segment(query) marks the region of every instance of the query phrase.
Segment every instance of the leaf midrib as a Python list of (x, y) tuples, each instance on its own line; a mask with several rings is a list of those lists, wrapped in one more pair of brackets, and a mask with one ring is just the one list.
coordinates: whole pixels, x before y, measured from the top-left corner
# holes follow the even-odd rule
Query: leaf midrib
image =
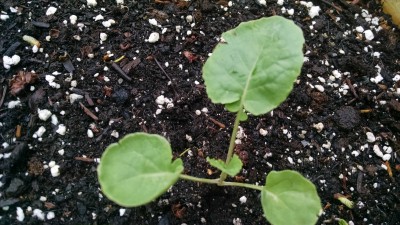
[(249, 85), (251, 81), (251, 79), (254, 74), (255, 73), (253, 73), (256, 67), (258, 61), (259, 61), (261, 54), (262, 54), (265, 47), (265, 43), (267, 42), (264, 42), (261, 49), (259, 54), (258, 54), (257, 58), (254, 62), (251, 69), (250, 73), (247, 78), (245, 86), (243, 90), (242, 95), (240, 101), (240, 105), (239, 110), (241, 110), (243, 108), (245, 99), (247, 95), (247, 92), (249, 88)]

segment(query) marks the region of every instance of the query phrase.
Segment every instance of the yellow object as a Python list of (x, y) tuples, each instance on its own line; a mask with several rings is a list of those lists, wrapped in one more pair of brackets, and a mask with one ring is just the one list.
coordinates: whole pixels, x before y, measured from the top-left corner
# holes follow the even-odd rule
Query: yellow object
[(33, 37), (28, 35), (24, 35), (23, 38), (23, 40), (27, 42), (32, 46), (37, 46), (38, 48), (40, 47), (40, 43), (37, 39)]
[(387, 14), (391, 15), (392, 19), (394, 24), (398, 25), (399, 28), (400, 26), (400, 1), (398, 0), (382, 0), (383, 7), (383, 11)]
[(113, 61), (117, 63), (126, 57), (124, 55), (120, 57), (117, 59)]

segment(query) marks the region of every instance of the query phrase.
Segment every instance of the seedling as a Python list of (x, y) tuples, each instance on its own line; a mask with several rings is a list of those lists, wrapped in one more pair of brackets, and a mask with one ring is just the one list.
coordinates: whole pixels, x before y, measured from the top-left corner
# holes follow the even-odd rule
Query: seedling
[(203, 77), (208, 95), (213, 102), (224, 104), (226, 109), (236, 114), (228, 151), (225, 161), (207, 158), (209, 163), (221, 171), (220, 177), (216, 179), (208, 179), (195, 177), (182, 173), (184, 169), (182, 160), (178, 158), (172, 161), (172, 153), (171, 146), (165, 138), (158, 135), (142, 133), (128, 134), (117, 143), (111, 144), (102, 155), (101, 162), (98, 168), (98, 176), (102, 191), (107, 197), (121, 206), (132, 207), (144, 205), (154, 200), (180, 179), (224, 186), (237, 186), (253, 189), (261, 192), (261, 204), (267, 220), (274, 225), (316, 224), (321, 208), (320, 200), (315, 187), (312, 183), (297, 172), (288, 170), (280, 171), (271, 171), (266, 178), (265, 187), (252, 184), (226, 181), (228, 175), (232, 177), (238, 174), (242, 168), (242, 163), (237, 155), (233, 155), (239, 123), (247, 119), (247, 113), (257, 116), (268, 112), (275, 108), (286, 99), (293, 87), (294, 82), (299, 74), (303, 63), (303, 55), (302, 50), (304, 42), (302, 31), (291, 21), (278, 16), (242, 23), (236, 28), (222, 34), (223, 42), (219, 43), (203, 67)]
[(354, 206), (354, 202), (348, 199), (349, 198), (339, 193), (335, 193), (337, 194), (334, 194), (334, 198), (339, 200), (342, 204), (346, 205), (348, 208), (352, 209)]

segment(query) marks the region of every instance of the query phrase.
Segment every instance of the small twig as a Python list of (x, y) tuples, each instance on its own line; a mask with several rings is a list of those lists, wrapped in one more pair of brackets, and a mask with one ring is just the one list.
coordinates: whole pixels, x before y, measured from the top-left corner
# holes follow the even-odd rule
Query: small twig
[(157, 60), (155, 56), (153, 56), (154, 59), (157, 64), (162, 71), (165, 75), (165, 77), (166, 75), (168, 79), (172, 82), (172, 79), (171, 78), (162, 67), (158, 60)]
[(1, 107), (4, 101), (7, 89), (7, 86), (3, 86), (3, 91), (0, 101), (0, 107)]
[(337, 6), (332, 3), (329, 2), (325, 0), (321, 0), (322, 2), (329, 5), (337, 10), (337, 11), (342, 12), (343, 11), (342, 8), (341, 8)]
[(50, 24), (48, 23), (37, 21), (31, 21), (32, 25), (33, 25), (40, 28), (49, 28), (50, 26)]
[(132, 78), (129, 77), (115, 62), (111, 62), (111, 64), (112, 68), (116, 70), (122, 77), (123, 78), (128, 81), (132, 81)]
[(16, 128), (15, 136), (16, 138), (20, 138), (21, 136), (21, 132), (22, 126), (21, 125), (17, 125)]
[(94, 162), (95, 160), (91, 158), (81, 157), (75, 157), (75, 161), (76, 160), (87, 162)]
[(157, 60), (155, 56), (153, 56), (153, 60), (154, 59), (156, 63), (165, 75), (170, 81), (172, 86), (172, 88), (174, 92), (176, 97), (178, 96), (178, 94), (176, 90), (175, 91), (175, 86), (171, 78), (162, 67), (158, 60)]
[(385, 161), (385, 164), (387, 168), (388, 175), (392, 178), (393, 178), (393, 175), (391, 167), (389, 161)]
[(350, 100), (347, 104), (348, 105), (350, 105), (358, 99), (356, 98), (354, 98)]
[(352, 93), (355, 97), (356, 98), (358, 99), (359, 97), (355, 90), (355, 89), (350, 80), (351, 79), (346, 78), (345, 81), (346, 83), (349, 87)]
[(185, 149), (180, 155), (179, 153), (179, 157), (181, 157), (191, 149), (189, 148), (187, 149)]
[(92, 118), (92, 119), (97, 121), (98, 119), (99, 121), (99, 118), (87, 108), (80, 102), (79, 103), (80, 105), (86, 114)]
[(84, 95), (87, 102), (90, 106), (94, 106), (94, 103), (92, 99), (89, 95), (90, 94), (86, 92), (85, 95)]
[(360, 113), (370, 113), (374, 110), (372, 109), (364, 109), (360, 110)]
[(105, 128), (101, 134), (94, 140), (97, 142), (98, 142), (103, 139), (103, 135), (107, 133), (110, 129), (110, 127), (106, 127), (108, 128)]
[(221, 128), (222, 129), (224, 129), (226, 126), (222, 123), (211, 117), (208, 117), (209, 119), (210, 120), (215, 124)]

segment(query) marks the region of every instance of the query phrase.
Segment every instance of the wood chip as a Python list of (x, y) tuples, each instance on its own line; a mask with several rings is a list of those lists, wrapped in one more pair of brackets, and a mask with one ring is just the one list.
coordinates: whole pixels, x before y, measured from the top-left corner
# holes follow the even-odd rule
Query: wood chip
[(141, 63), (141, 62), (140, 58), (136, 58), (136, 59), (129, 62), (122, 67), (122, 70), (127, 74), (131, 74), (134, 68)]
[(38, 79), (38, 75), (35, 73), (27, 72), (23, 71), (19, 71), (17, 75), (13, 77), (13, 78), (10, 82), (10, 93), (15, 96), (16, 95), (22, 91), (28, 84), (30, 84), (34, 83)]
[(400, 112), (400, 104), (397, 100), (393, 99), (392, 98), (390, 102), (389, 103), (389, 104), (393, 110), (394, 109), (396, 111)]
[(87, 108), (80, 102), (79, 103), (80, 105), (86, 114), (92, 118), (92, 119), (96, 121), (100, 119), (99, 118)]

